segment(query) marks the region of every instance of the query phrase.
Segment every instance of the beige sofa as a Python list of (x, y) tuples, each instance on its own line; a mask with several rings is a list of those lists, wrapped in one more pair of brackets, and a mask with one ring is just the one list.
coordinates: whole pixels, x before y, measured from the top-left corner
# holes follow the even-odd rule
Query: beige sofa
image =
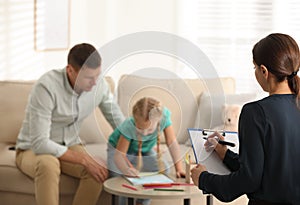
[[(235, 83), (232, 78), (212, 79), (205, 80), (191, 79), (153, 79), (129, 75), (124, 75), (119, 79), (117, 88), (115, 90), (113, 81), (108, 77), (106, 78), (109, 82), (121, 108), (126, 116), (130, 115), (130, 111), (133, 103), (139, 98), (143, 96), (151, 96), (160, 99), (163, 105), (167, 106), (172, 111), (172, 119), (175, 130), (181, 149), (182, 157), (186, 153), (191, 151), (188, 138), (187, 128), (192, 127), (205, 127), (209, 128), (215, 126), (218, 122), (209, 116), (216, 115), (213, 108), (201, 107), (201, 102), (207, 106), (209, 100), (214, 94), (221, 95), (233, 95), (235, 91)], [(0, 194), (1, 204), (10, 205), (35, 205), (33, 180), (22, 173), (15, 167), (15, 151), (8, 149), (14, 145), (24, 116), (24, 112), (29, 92), (34, 82), (12, 81), (1, 81), (0, 84), (0, 176)], [(87, 150), (94, 156), (106, 158), (106, 148), (107, 138), (112, 130), (108, 123), (104, 119), (98, 108), (84, 122), (80, 132), (83, 141), (86, 145)], [(70, 205), (79, 180), (62, 174), (60, 184), (60, 205)], [(99, 199), (98, 204), (109, 204), (111, 199), (109, 194), (104, 191)], [(198, 198), (192, 199), (192, 202), (205, 204), (206, 197), (200, 193)], [(164, 156), (171, 164), (172, 160), (166, 148)], [(153, 204), (160, 204), (159, 200), (153, 200)], [(246, 204), (244, 199), (239, 204)], [(174, 205), (181, 202), (173, 201)], [(207, 116), (202, 120), (201, 115)], [(216, 88), (221, 87), (221, 92)]]
[[(0, 194), (1, 204), (8, 205), (35, 205), (34, 190), (34, 181), (22, 173), (16, 168), (15, 161), (15, 150), (9, 150), (15, 143), (25, 112), (28, 95), (33, 84), (32, 82), (8, 81), (0, 81), (0, 112), (1, 114), (0, 121)], [(81, 130), (81, 135), (86, 137), (82, 139), (86, 144), (87, 149), (95, 156), (103, 156), (106, 152), (106, 143), (105, 139), (99, 136), (108, 136), (112, 129), (102, 116), (99, 109), (96, 109), (85, 121)], [(71, 176), (61, 175), (60, 186), (60, 205), (70, 205), (77, 186), (79, 181)], [(111, 196), (103, 191), (97, 205), (104, 204), (109, 204)], [(101, 121), (101, 123), (96, 123)]]

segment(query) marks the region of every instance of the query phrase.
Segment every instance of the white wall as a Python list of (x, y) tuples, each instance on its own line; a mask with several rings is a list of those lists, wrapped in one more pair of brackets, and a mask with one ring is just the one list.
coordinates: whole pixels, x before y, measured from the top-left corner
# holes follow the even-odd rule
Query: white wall
[[(160, 0), (95, 0), (71, 0), (70, 33), (70, 47), (78, 43), (86, 42), (91, 43), (98, 48), (115, 39), (126, 34), (142, 31), (162, 31), (172, 33), (176, 32), (176, 1), (170, 0), (158, 1)], [(24, 0), (27, 5), (26, 17), (28, 24), (25, 28), (27, 32), (28, 38), (23, 40), (18, 37), (18, 44), (11, 43), (8, 48), (0, 46), (0, 50), (5, 50), (8, 54), (0, 64), (0, 79), (35, 79), (45, 72), (51, 69), (65, 67), (68, 50), (58, 51), (50, 51), (36, 52), (34, 49), (33, 34), (34, 29), (33, 16), (34, 1)], [(25, 48), (17, 56), (7, 52), (14, 49), (20, 45)], [(7, 20), (10, 13), (2, 12), (0, 8), (0, 16)], [(17, 57), (23, 60), (18, 63), (12, 63), (12, 59), (16, 59)], [(11, 3), (8, 1), (0, 4), (4, 7)], [(27, 53), (26, 59), (20, 58)], [(1, 28), (0, 31), (5, 30), (5, 28)], [(123, 69), (124, 73), (128, 71)]]
[[(87, 32), (88, 38), (100, 46), (116, 38), (126, 34), (142, 31), (154, 30), (174, 33), (176, 30), (176, 1), (172, 0), (165, 0), (163, 1), (157, 0), (104, 0), (100, 1), (96, 0), (87, 0), (86, 4), (88, 12), (86, 13), (87, 19), (86, 17)], [(78, 0), (73, 2), (75, 4), (79, 0)], [(74, 10), (76, 10), (75, 5), (74, 6)]]
[[(87, 11), (87, 36), (89, 40), (99, 47), (103, 46), (117, 38), (125, 35), (143, 31), (159, 31), (171, 33), (176, 33), (177, 27), (176, 28), (177, 23), (176, 8), (177, 8), (176, 1), (172, 0), (166, 0), (162, 1), (158, 0), (127, 0), (93, 1), (91, 0), (87, 2), (88, 13)], [(137, 70), (145, 68), (158, 67), (173, 71), (175, 72), (176, 68), (174, 65), (174, 60), (167, 56), (145, 53), (142, 54), (132, 55), (118, 62), (108, 70), (110, 71), (106, 74), (112, 76), (116, 81), (121, 74), (134, 72)]]
[[(77, 0), (72, 0), (71, 29), (71, 45), (81, 42), (90, 42), (98, 48), (112, 41), (117, 38), (127, 34), (143, 31), (162, 31), (172, 33), (176, 33), (176, 1), (170, 0), (166, 0), (162, 1), (158, 0), (149, 0), (145, 1), (135, 0), (104, 0), (100, 1), (96, 0), (89, 0), (85, 1)], [(168, 66), (168, 69), (172, 69), (172, 60), (166, 57), (146, 54), (142, 55), (132, 56), (129, 58), (117, 63), (107, 74), (113, 76), (117, 80), (121, 73), (128, 73), (132, 72), (138, 68), (162, 66), (164, 67)]]

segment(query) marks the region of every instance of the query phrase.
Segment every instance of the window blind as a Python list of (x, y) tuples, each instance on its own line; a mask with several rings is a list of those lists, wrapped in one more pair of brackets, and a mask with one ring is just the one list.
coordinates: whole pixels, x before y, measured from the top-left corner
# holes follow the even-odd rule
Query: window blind
[(255, 79), (252, 61), (252, 47), (257, 41), (272, 32), (288, 33), (295, 38), (300, 35), (300, 16), (299, 12), (300, 4), (297, 0), (286, 0), (288, 1), (277, 0), (192, 0), (182, 2), (179, 6), (180, 14), (179, 19), (179, 34), (193, 41), (209, 58), (212, 62), (219, 76), (219, 77), (230, 76), (236, 78), (237, 88), (237, 92), (256, 92), (261, 90)]
[(32, 0), (1, 0), (0, 3), (0, 69), (0, 80), (9, 79), (33, 79), (40, 75), (39, 71), (41, 67), (42, 62), (40, 56), (35, 53), (33, 47), (33, 31), (33, 22), (34, 16), (33, 8), (34, 4)]

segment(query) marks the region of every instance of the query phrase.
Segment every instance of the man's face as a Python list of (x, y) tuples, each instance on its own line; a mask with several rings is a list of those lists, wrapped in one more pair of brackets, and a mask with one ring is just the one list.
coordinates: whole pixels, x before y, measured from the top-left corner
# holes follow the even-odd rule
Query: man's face
[(100, 66), (97, 68), (87, 68), (89, 67), (82, 68), (78, 71), (76, 71), (73, 67), (69, 68), (73, 70), (72, 71), (70, 75), (69, 73), (69, 78), (75, 92), (79, 94), (84, 91), (87, 92), (92, 90), (93, 86), (95, 86), (98, 78), (100, 75), (101, 71), (101, 67)]

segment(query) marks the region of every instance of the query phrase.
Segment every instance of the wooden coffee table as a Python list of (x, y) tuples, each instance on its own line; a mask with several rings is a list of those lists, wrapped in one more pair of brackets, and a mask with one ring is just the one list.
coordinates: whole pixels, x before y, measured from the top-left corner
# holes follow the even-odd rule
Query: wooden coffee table
[(123, 196), (128, 198), (128, 205), (132, 205), (134, 204), (134, 200), (135, 198), (144, 199), (158, 199), (162, 200), (167, 199), (182, 199), (184, 205), (190, 205), (190, 200), (192, 196), (196, 196), (202, 193), (201, 192), (196, 186), (185, 185), (182, 185), (178, 186), (178, 185), (166, 188), (167, 189), (181, 189), (185, 191), (156, 191), (153, 189), (146, 189), (141, 186), (135, 186), (137, 190), (133, 190), (129, 188), (124, 187), (123, 184), (132, 186), (125, 178), (121, 177), (115, 177), (109, 179), (104, 182), (104, 190), (109, 193), (112, 194), (112, 205), (115, 205), (117, 196)]

